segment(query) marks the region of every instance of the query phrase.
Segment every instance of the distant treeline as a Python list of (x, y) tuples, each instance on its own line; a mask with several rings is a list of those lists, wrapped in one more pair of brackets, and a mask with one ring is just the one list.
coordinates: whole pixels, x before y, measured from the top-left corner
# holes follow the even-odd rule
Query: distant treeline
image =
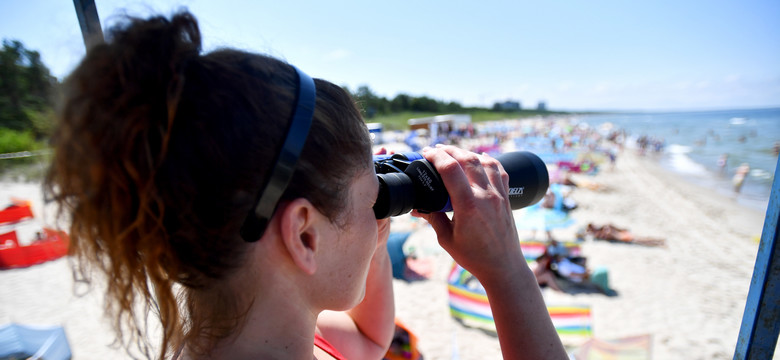
[[(363, 85), (357, 88), (356, 92), (351, 92), (348, 88), (344, 87), (357, 101), (363, 112), (364, 117), (370, 119), (387, 115), (405, 112), (434, 113), (448, 113), (482, 111), (509, 112), (520, 112), (520, 106), (519, 102), (515, 103), (517, 108), (510, 109), (506, 109), (501, 102), (494, 104), (492, 108), (470, 107), (464, 107), (460, 103), (452, 101), (449, 102), (437, 100), (426, 96), (415, 97), (404, 93), (400, 93), (391, 99), (375, 94), (368, 86)], [(547, 109), (537, 109), (529, 111), (535, 113), (544, 113)]]
[(447, 102), (441, 101), (425, 96), (417, 97), (402, 93), (397, 95), (392, 99), (377, 95), (367, 86), (364, 85), (357, 88), (356, 92), (352, 92), (347, 88), (345, 88), (356, 100), (366, 118), (402, 112), (418, 112), (449, 113), (462, 111), (464, 109), (462, 105), (456, 102)]
[[(46, 142), (52, 130), (54, 121), (54, 102), (55, 94), (59, 88), (59, 83), (56, 78), (51, 75), (49, 69), (42, 63), (40, 55), (37, 51), (26, 49), (22, 43), (18, 41), (3, 40), (2, 47), (0, 51), (0, 154), (15, 153), (40, 149), (46, 146)], [(26, 163), (31, 159), (25, 158), (0, 159), (0, 171), (12, 164)]]
[[(0, 56), (0, 153), (5, 153), (37, 149), (43, 147), (52, 130), (54, 121), (54, 106), (56, 95), (60, 90), (60, 83), (42, 62), (40, 54), (34, 50), (27, 49), (21, 42), (14, 40), (3, 40)], [(508, 112), (497, 104), (491, 109), (486, 108), (466, 107), (455, 101), (445, 102), (426, 96), (413, 96), (402, 93), (391, 99), (376, 94), (366, 85), (357, 88), (355, 92), (345, 89), (356, 99), (367, 120), (397, 114), (417, 113), (438, 114), (463, 112), (467, 113), (484, 112)], [(519, 110), (519, 103), (518, 108), (511, 112), (536, 113), (540, 111), (526, 110)]]
[(56, 78), (51, 75), (49, 69), (42, 63), (40, 55), (37, 51), (26, 49), (22, 43), (18, 41), (3, 40), (2, 49), (0, 53), (0, 127), (20, 131), (31, 131), (37, 136), (45, 136), (50, 129), (52, 112), (54, 101), (54, 94), (59, 84)]

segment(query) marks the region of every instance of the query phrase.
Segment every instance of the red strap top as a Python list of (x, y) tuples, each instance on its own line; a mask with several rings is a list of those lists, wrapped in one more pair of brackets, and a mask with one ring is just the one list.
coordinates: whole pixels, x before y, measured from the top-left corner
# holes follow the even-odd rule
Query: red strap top
[(335, 359), (340, 360), (346, 360), (346, 358), (335, 349), (332, 345), (319, 335), (320, 334), (315, 333), (314, 338), (314, 345), (324, 351), (330, 355)]

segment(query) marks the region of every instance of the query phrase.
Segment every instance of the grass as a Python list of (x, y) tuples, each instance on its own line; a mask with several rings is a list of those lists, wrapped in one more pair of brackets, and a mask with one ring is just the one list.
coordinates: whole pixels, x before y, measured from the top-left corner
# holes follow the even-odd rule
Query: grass
[(30, 158), (18, 159), (6, 159), (0, 160), (2, 163), (0, 167), (0, 181), (21, 182), (21, 183), (32, 182), (38, 182), (42, 181), (48, 168), (51, 157), (50, 155), (41, 155)]
[[(484, 109), (465, 109), (455, 113), (462, 114), (470, 114), (473, 122), (479, 122), (510, 119), (516, 119), (537, 116), (569, 114), (564, 112), (557, 112), (547, 111), (543, 112), (532, 110), (508, 111), (495, 111)], [(366, 118), (366, 122), (377, 122), (383, 124), (386, 130), (403, 130), (408, 129), (408, 120), (414, 118), (430, 117), (443, 114), (441, 113), (419, 112), (412, 112), (408, 111), (398, 113), (375, 116), (372, 118)]]
[(18, 181), (22, 182), (31, 181), (40, 181), (42, 178), (48, 163), (50, 156), (46, 155), (42, 155), (37, 151), (45, 148), (46, 142), (37, 140), (33, 136), (31, 131), (18, 131), (5, 128), (0, 128), (0, 154), (16, 153), (30, 151), (38, 154), (26, 157), (8, 158), (0, 158), (0, 179), (8, 181)]

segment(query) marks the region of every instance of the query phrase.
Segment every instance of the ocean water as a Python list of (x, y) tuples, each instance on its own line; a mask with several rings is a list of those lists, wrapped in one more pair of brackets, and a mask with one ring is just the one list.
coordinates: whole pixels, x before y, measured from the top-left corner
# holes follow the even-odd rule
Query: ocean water
[[(682, 175), (689, 180), (735, 198), (741, 204), (765, 211), (767, 206), (778, 158), (773, 149), (776, 143), (780, 143), (780, 108), (772, 109), (751, 109), (692, 112), (658, 113), (630, 113), (595, 115), (587, 116), (579, 119), (595, 127), (608, 122), (627, 131), (630, 139), (646, 135), (659, 140), (664, 144), (662, 151), (656, 154), (650, 153), (646, 156), (657, 157), (661, 164), (666, 168)], [(750, 165), (751, 170), (738, 194), (734, 192), (732, 181), (736, 168), (745, 163)], [(724, 154), (728, 155), (726, 167), (721, 169), (718, 165), (719, 158)]]

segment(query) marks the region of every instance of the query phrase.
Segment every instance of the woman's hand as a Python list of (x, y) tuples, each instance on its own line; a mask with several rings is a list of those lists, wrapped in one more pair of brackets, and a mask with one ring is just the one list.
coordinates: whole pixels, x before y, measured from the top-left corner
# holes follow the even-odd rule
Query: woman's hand
[(433, 227), (437, 234), (440, 245), (462, 266), (479, 278), (490, 277), (496, 273), (527, 266), (521, 251), (508, 196), (508, 175), (499, 162), (486, 154), (481, 155), (451, 146), (438, 146), (433, 149), (427, 148), (421, 153), (438, 171), (450, 196), (454, 212), (451, 220), (443, 213), (422, 214), (416, 211), (412, 214), (426, 219)]
[(440, 245), (462, 266), (476, 276), (484, 287), (488, 297), (495, 322), (503, 357), (509, 359), (564, 359), (568, 358), (548, 314), (536, 279), (524, 259), (520, 246), (508, 197), (508, 176), (498, 161), (487, 155), (480, 155), (450, 146), (439, 146), (423, 151), (423, 156), (434, 165), (441, 176), (450, 197), (454, 215), (451, 220), (443, 213), (422, 214), (415, 211), (413, 215), (425, 218), (433, 227), (437, 234)]

